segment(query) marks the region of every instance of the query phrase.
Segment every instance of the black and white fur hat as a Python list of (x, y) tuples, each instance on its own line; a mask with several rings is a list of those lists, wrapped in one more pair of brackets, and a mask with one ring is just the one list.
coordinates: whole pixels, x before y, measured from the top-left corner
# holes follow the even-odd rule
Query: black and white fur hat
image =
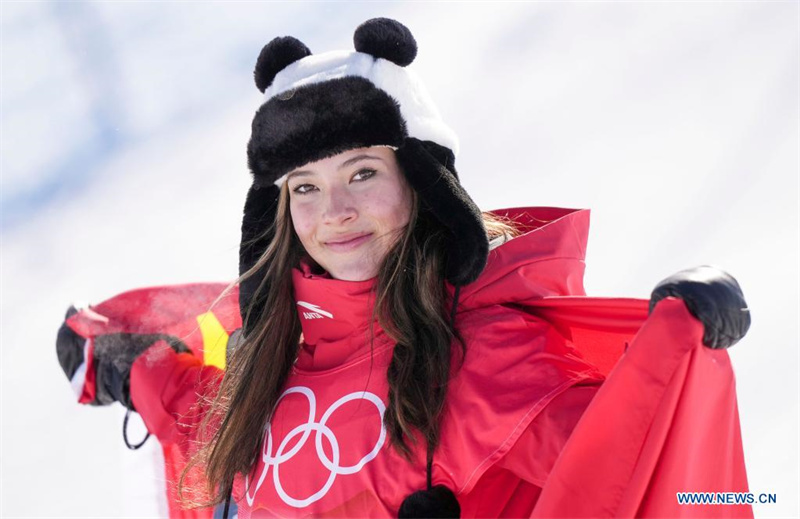
[[(429, 211), (451, 235), (445, 275), (450, 284), (460, 286), (474, 281), (486, 265), (488, 244), (480, 211), (459, 183), (454, 164), (458, 143), (456, 135), (443, 121), (417, 75), (407, 67), (416, 57), (417, 47), (413, 36), (405, 26), (391, 19), (377, 18), (364, 22), (354, 33), (354, 51), (335, 51), (314, 55), (303, 43), (292, 37), (277, 37), (262, 48), (254, 73), (256, 86), (264, 93), (264, 100), (254, 117), (247, 152), (253, 183), (245, 203), (240, 250), (240, 275), (249, 270), (264, 252), (273, 236), (263, 233), (273, 223), (281, 185), (289, 172), (298, 167), (355, 148), (380, 145), (394, 147), (398, 162), (412, 188), (418, 193), (422, 210)], [(240, 304), (243, 317), (252, 304), (255, 316), (263, 311), (263, 298), (253, 300), (267, 267), (240, 283)]]

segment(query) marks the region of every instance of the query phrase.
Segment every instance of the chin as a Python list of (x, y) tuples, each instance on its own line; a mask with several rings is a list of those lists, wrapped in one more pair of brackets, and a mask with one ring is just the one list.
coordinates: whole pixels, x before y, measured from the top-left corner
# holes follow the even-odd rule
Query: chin
[(329, 270), (329, 274), (336, 279), (348, 281), (365, 281), (376, 277), (378, 273), (378, 267), (374, 265), (364, 265), (364, 266), (336, 269), (336, 268)]
[(366, 281), (373, 278), (377, 276), (377, 271), (373, 272), (365, 273), (364, 272), (356, 273), (346, 273), (340, 276), (334, 276), (335, 279), (340, 279), (346, 281), (351, 281), (355, 282)]

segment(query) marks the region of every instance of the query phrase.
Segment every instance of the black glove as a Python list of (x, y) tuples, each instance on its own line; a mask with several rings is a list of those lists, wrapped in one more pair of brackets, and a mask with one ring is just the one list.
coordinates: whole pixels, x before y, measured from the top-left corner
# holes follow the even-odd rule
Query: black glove
[[(108, 405), (117, 400), (131, 410), (135, 410), (131, 401), (129, 388), (131, 367), (134, 361), (156, 342), (163, 340), (178, 353), (192, 352), (179, 338), (164, 334), (144, 334), (114, 333), (94, 337), (94, 360), (96, 396), (91, 405)], [(65, 322), (59, 330), (57, 340), (57, 351), (59, 362), (67, 378), (71, 381), (78, 368), (84, 361), (84, 344), (86, 339), (75, 333)], [(78, 311), (72, 305), (67, 312), (65, 320)]]
[(65, 321), (58, 331), (56, 345), (59, 363), (68, 380), (72, 380), (77, 370), (84, 362), (84, 346), (86, 339), (77, 334), (66, 324), (66, 320), (79, 311), (72, 304), (68, 309), (65, 316)]
[(719, 269), (709, 266), (701, 266), (681, 271), (663, 280), (656, 286), (651, 295), (649, 309), (650, 313), (657, 303), (664, 298), (670, 296), (682, 299), (692, 315), (702, 322), (704, 326), (703, 345), (715, 349), (728, 348), (740, 340), (747, 332), (751, 323), (750, 313), (738, 282), (729, 274)]
[(131, 410), (135, 410), (131, 401), (129, 392), (130, 372), (133, 362), (143, 353), (157, 342), (163, 340), (178, 353), (190, 352), (189, 348), (181, 341), (175, 337), (163, 334), (141, 334), (115, 333), (96, 337), (94, 344), (94, 355), (97, 391), (97, 399), (120, 402)]

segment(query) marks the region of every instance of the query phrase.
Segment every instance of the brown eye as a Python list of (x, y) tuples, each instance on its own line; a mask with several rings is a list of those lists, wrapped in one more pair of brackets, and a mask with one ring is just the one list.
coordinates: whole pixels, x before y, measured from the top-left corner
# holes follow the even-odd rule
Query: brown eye
[(360, 170), (353, 176), (353, 180), (358, 182), (362, 182), (374, 176), (377, 172), (375, 169), (365, 168)]
[(293, 192), (301, 195), (306, 194), (316, 189), (315, 185), (309, 184), (301, 184), (292, 189)]

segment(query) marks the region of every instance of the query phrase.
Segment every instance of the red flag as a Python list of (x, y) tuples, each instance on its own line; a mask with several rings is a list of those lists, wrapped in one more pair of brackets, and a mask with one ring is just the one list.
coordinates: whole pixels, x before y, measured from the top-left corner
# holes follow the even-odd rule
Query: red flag
[[(532, 517), (753, 517), (750, 505), (679, 505), (677, 492), (748, 492), (733, 376), (727, 351), (708, 349), (701, 344), (703, 326), (689, 314), (682, 302), (671, 297), (659, 303), (652, 315), (647, 316), (647, 300), (577, 297), (545, 297), (524, 304), (531, 312), (547, 320), (608, 377), (583, 415), (547, 479)], [(236, 290), (225, 296), (209, 313), (209, 306), (226, 285), (209, 283), (144, 289), (127, 292), (77, 314), (67, 321), (72, 330), (90, 339), (105, 332), (164, 333), (180, 337), (198, 356), (209, 358), (208, 347), (218, 347), (240, 323)], [(185, 454), (169, 442), (163, 442), (171, 518), (211, 517), (212, 509), (185, 511), (178, 506), (174, 489), (177, 478), (186, 463)], [(203, 323), (219, 322), (214, 336)]]
[[(103, 302), (81, 310), (67, 320), (67, 325), (79, 335), (88, 339), (86, 358), (86, 375), (78, 402), (88, 403), (95, 399), (95, 380), (92, 362), (92, 345), (95, 337), (110, 333), (157, 334), (172, 335), (186, 344), (195, 356), (202, 359), (209, 368), (204, 374), (207, 382), (213, 382), (215, 367), (224, 368), (225, 353), (228, 338), (233, 331), (241, 327), (241, 320), (238, 307), (238, 286), (234, 288), (218, 301), (214, 301), (223, 293), (227, 285), (223, 283), (195, 283), (182, 285), (152, 287), (133, 290), (117, 295)], [(165, 465), (166, 491), (170, 517), (174, 519), (199, 519), (212, 518), (214, 508), (187, 510), (180, 506), (177, 493), (177, 484), (181, 473), (188, 462), (187, 455), (178, 443), (161, 441)], [(165, 417), (171, 424), (174, 417)]]
[[(668, 298), (659, 303), (616, 363), (574, 430), (551, 472), (531, 517), (753, 517), (751, 505), (679, 505), (678, 492), (748, 492), (733, 373), (727, 351), (709, 349), (702, 345), (703, 325), (691, 316), (681, 300)], [(607, 300), (586, 298), (576, 306), (560, 297), (539, 303), (543, 314), (573, 332), (573, 343), (589, 358), (613, 357), (614, 353), (591, 339), (598, 336), (586, 330), (625, 322), (613, 318), (621, 310)]]

